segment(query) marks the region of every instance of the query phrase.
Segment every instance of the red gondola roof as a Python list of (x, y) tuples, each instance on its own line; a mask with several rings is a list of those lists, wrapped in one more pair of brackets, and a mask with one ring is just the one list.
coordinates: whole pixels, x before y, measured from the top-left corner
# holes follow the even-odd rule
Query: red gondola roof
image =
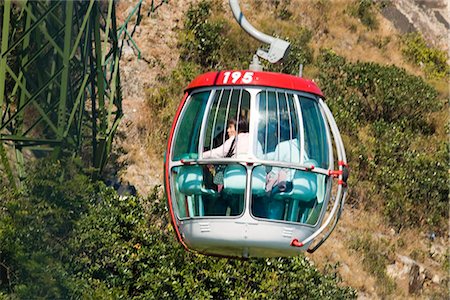
[(323, 97), (323, 93), (322, 92), (313, 81), (291, 75), (281, 73), (263, 72), (244, 70), (234, 70), (232, 71), (227, 71), (211, 72), (202, 74), (197, 77), (190, 83), (186, 89), (186, 91), (196, 88), (214, 86), (239, 86), (244, 85), (249, 86), (262, 86), (287, 89), (291, 90), (307, 92)]

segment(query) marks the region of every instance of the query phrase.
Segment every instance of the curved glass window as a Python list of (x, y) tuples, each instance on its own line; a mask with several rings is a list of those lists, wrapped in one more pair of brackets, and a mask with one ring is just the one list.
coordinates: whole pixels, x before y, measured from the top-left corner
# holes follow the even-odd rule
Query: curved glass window
[(231, 216), (237, 216), (243, 213), (247, 177), (246, 168), (241, 165), (230, 165), (213, 164), (209, 165), (198, 165), (180, 166), (172, 168), (172, 183), (174, 187), (173, 193), (174, 205), (176, 213), (179, 218), (188, 218), (218, 216), (218, 217)]
[[(225, 87), (192, 94), (188, 99), (178, 122), (173, 143), (173, 160), (202, 158), (212, 160), (200, 160), (190, 165), (176, 166), (171, 169), (172, 190), (176, 215), (181, 218), (240, 216), (245, 210), (247, 183), (251, 189), (249, 202), (251, 214), (258, 218), (300, 223), (312, 225), (316, 224), (324, 210), (323, 205), (329, 181), (325, 175), (297, 169), (295, 164), (308, 164), (327, 169), (329, 164), (328, 129), (322, 114), (318, 101), (293, 92), (284, 91), (280, 89), (262, 89), (257, 93), (240, 88)], [(249, 154), (263, 161), (257, 161), (248, 178), (250, 166), (225, 160), (217, 164), (222, 158), (241, 158), (244, 163)], [(285, 162), (293, 164), (276, 164), (276, 162)], [(256, 95), (256, 99), (251, 99), (251, 95)], [(250, 138), (250, 132), (256, 136)]]
[(184, 158), (198, 158), (198, 146), (203, 114), (207, 104), (210, 93), (210, 91), (206, 91), (204, 92), (196, 93), (190, 96), (184, 110), (181, 115), (181, 119), (178, 125), (176, 135), (173, 146), (173, 153), (172, 160), (180, 160)]
[(203, 143), (204, 147), (203, 158), (217, 158), (236, 157), (251, 152), (249, 145), (249, 127), (250, 121), (249, 117), (250, 105), (250, 96), (249, 92), (243, 89), (216, 89), (206, 123), (206, 129)]
[(317, 101), (302, 97), (300, 101), (303, 120), (305, 152), (308, 159), (312, 159), (318, 162), (318, 166), (325, 169), (329, 168), (329, 157), (327, 139), (327, 128)]
[(265, 90), (258, 93), (257, 97), (258, 121), (257, 128), (258, 140), (262, 147), (262, 153), (257, 157), (266, 160), (296, 163), (302, 163), (310, 158), (317, 162), (319, 167), (328, 168), (328, 154), (327, 129), (317, 101), (305, 97), (297, 96), (291, 93), (280, 91)]
[(257, 96), (258, 110), (258, 140), (262, 147), (262, 153), (257, 157), (265, 160), (269, 160), (301, 163), (301, 143), (299, 115), (298, 110), (296, 107), (293, 94), (285, 92), (271, 91), (261, 91)]
[[(256, 217), (273, 220), (302, 223), (311, 225), (315, 225), (319, 219), (323, 206), (326, 188), (325, 175), (288, 168), (278, 168), (275, 170), (269, 166), (263, 165), (254, 168), (252, 174), (251, 213)], [(289, 174), (293, 174), (291, 178)]]

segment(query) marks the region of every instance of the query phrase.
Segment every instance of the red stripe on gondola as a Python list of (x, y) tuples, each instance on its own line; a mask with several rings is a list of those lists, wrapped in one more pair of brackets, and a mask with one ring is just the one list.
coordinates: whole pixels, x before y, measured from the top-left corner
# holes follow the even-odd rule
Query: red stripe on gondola
[(179, 106), (174, 119), (168, 139), (168, 143), (166, 151), (165, 172), (165, 182), (166, 192), (168, 200), (168, 204), (173, 226), (176, 232), (177, 237), (181, 244), (188, 250), (189, 250), (187, 246), (184, 242), (181, 235), (178, 227), (176, 223), (176, 218), (172, 206), (171, 191), (170, 187), (169, 172), (170, 174), (169, 166), (169, 162), (171, 159), (171, 147), (173, 139), (175, 128), (183, 107), (185, 103), (189, 93), (185, 93), (184, 97)]
[[(322, 92), (313, 81), (299, 77), (282, 73), (264, 72), (260, 72), (245, 70), (232, 70), (228, 71), (211, 72), (200, 75), (193, 80), (186, 89), (186, 91), (201, 87), (222, 86), (261, 86), (279, 88), (307, 92), (323, 97), (324, 97)], [(233, 79), (233, 75), (238, 73), (242, 74), (240, 77), (236, 76)], [(244, 76), (250, 73), (252, 75)]]

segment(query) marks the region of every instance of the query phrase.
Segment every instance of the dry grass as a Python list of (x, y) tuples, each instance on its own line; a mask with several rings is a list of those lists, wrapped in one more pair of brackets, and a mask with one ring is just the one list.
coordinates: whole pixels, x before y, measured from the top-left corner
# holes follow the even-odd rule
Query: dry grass
[(282, 36), (295, 36), (297, 26), (313, 29), (313, 38), (310, 46), (318, 53), (319, 49), (329, 48), (352, 62), (361, 61), (370, 61), (385, 65), (394, 65), (404, 68), (413, 74), (421, 75), (421, 71), (416, 67), (404, 62), (400, 48), (400, 37), (389, 21), (377, 13), (378, 28), (373, 30), (369, 29), (349, 13), (350, 7), (355, 1), (329, 0), (299, 1), (292, 0), (287, 9), (292, 12), (292, 17), (288, 20), (276, 19), (274, 13), (267, 14), (267, 10), (275, 8), (268, 4), (259, 5), (261, 1), (253, 0), (252, 10), (248, 9), (248, 19), (254, 22), (256, 27), (265, 32)]
[[(385, 224), (382, 217), (372, 212), (361, 209), (352, 209), (347, 206), (335, 231), (324, 245), (310, 257), (319, 268), (326, 269), (328, 265), (338, 265), (337, 270), (342, 280), (342, 284), (351, 286), (357, 289), (361, 298), (376, 299), (380, 297), (387, 297), (391, 299), (421, 299), (433, 296), (444, 288), (431, 282), (430, 278), (425, 280), (424, 289), (421, 295), (415, 296), (408, 294), (408, 278), (396, 280), (396, 288), (390, 293), (387, 289), (388, 282), (383, 284), (370, 272), (377, 272), (376, 268), (372, 270), (364, 266), (363, 259), (369, 255), (385, 256), (389, 264), (393, 264), (397, 255), (403, 255), (413, 258), (424, 268), (444, 277), (445, 273), (430, 255), (431, 242), (424, 234), (420, 234), (415, 230), (406, 230), (399, 233)], [(385, 247), (369, 249), (367, 253), (361, 250), (357, 251), (349, 250), (350, 245), (357, 239), (364, 236), (379, 245), (385, 245)], [(444, 247), (446, 241), (442, 238), (436, 243)], [(442, 263), (443, 265), (445, 257), (441, 257)]]

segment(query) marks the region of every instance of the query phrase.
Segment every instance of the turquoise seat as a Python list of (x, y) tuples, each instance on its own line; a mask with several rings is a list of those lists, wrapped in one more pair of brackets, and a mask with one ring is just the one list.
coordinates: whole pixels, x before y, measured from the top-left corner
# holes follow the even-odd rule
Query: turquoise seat
[(245, 196), (246, 185), (247, 175), (247, 170), (244, 166), (237, 164), (233, 165), (227, 165), (224, 171), (224, 182), (223, 189), (224, 197), (223, 198), (229, 208), (229, 216), (237, 216), (243, 212)]
[(266, 182), (266, 178), (267, 174), (264, 166), (259, 166), (255, 168), (254, 167), (252, 174), (252, 185), (251, 183), (252, 190), (252, 194), (258, 196), (262, 196), (266, 194), (265, 188)]
[[(277, 200), (282, 200), (289, 201), (289, 206), (288, 221), (292, 221), (297, 222), (301, 210), (303, 210), (301, 214), (306, 216), (306, 211), (313, 206), (316, 198), (318, 189), (317, 184), (317, 176), (315, 173), (306, 171), (296, 170), (294, 176), (292, 180), (292, 188), (289, 190), (281, 192), (279, 190), (273, 194), (273, 198)], [(316, 161), (310, 160), (304, 163), (307, 165), (317, 165)], [(299, 221), (303, 222), (306, 220), (301, 220)]]
[(212, 189), (208, 189), (204, 187), (203, 172), (202, 166), (198, 165), (194, 165), (192, 166), (182, 166), (179, 171), (177, 178), (177, 182), (179, 190), (182, 193), (189, 196), (194, 195), (216, 195), (218, 192)]
[(205, 188), (204, 185), (203, 168), (199, 165), (194, 165), (190, 166), (181, 166), (178, 172), (177, 180), (176, 180), (179, 192), (184, 195), (181, 201), (185, 202), (187, 213), (189, 217), (201, 216), (205, 216), (205, 212), (204, 201), (203, 196), (209, 196), (215, 198), (219, 196), (218, 192), (212, 189)]
[(224, 171), (224, 183), (223, 192), (230, 194), (245, 194), (247, 172), (245, 167), (241, 165), (228, 165)]
[[(245, 194), (247, 172), (246, 168), (241, 165), (229, 165), (225, 168), (224, 175), (224, 192), (231, 194)], [(253, 169), (252, 176), (252, 194), (259, 196), (265, 195), (266, 173), (264, 167), (259, 166)]]

